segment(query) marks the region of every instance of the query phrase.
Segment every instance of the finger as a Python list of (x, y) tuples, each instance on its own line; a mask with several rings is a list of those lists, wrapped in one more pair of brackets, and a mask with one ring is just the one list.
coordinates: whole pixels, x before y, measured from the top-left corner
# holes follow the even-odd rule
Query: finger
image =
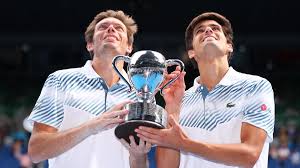
[(125, 122), (123, 121), (125, 120), (121, 119), (116, 118), (116, 119), (105, 120), (103, 124), (103, 127), (107, 129), (109, 129), (113, 128), (119, 124)]
[(121, 123), (125, 121), (112, 121), (112, 123), (106, 123), (108, 124), (104, 126), (105, 131), (106, 130), (111, 129), (115, 127)]
[(119, 139), (119, 141), (123, 144), (121, 145), (125, 146), (125, 147), (128, 151), (130, 147), (129, 142), (128, 144), (126, 140), (122, 138), (123, 139)]
[(160, 139), (161, 135), (160, 137), (160, 133), (152, 133), (157, 131), (150, 132), (152, 131), (150, 131), (148, 132), (144, 130), (138, 129), (134, 130), (139, 134), (143, 135), (145, 137), (152, 139)]
[(177, 75), (178, 75), (182, 72), (178, 71), (174, 70), (176, 71), (172, 71), (171, 73), (164, 73), (165, 80), (166, 79), (170, 79)]
[(186, 73), (185, 71), (184, 71), (180, 73), (179, 78), (179, 79), (183, 79)]
[(181, 67), (180, 66), (176, 66), (176, 71), (181, 71)]
[(173, 81), (173, 83), (176, 82), (176, 84), (178, 80), (177, 79), (180, 78), (181, 72), (179, 71), (173, 71), (172, 73), (168, 75), (168, 79), (171, 80), (172, 80), (176, 79), (177, 80)]
[(118, 104), (117, 104), (111, 109), (108, 111), (112, 111), (121, 110), (125, 105), (134, 102), (131, 100), (126, 100), (122, 102)]
[(120, 115), (119, 118), (121, 119), (125, 119), (126, 115)]
[[(177, 66), (174, 71), (173, 70), (170, 74), (174, 73), (177, 74), (181, 73), (181, 69), (180, 66)], [(168, 73), (167, 72), (167, 74), (168, 74)]]
[(185, 87), (185, 82), (184, 77), (186, 73), (187, 72), (182, 72), (179, 76), (178, 80), (176, 80), (173, 84), (173, 86), (177, 87), (181, 87), (181, 86)]
[(121, 118), (111, 118), (113, 119), (108, 119), (107, 122), (111, 124), (119, 124), (124, 122), (125, 120)]
[(129, 110), (125, 109), (116, 111), (107, 112), (104, 114), (104, 118), (114, 118), (128, 114)]
[(150, 144), (154, 144), (159, 145), (159, 141), (158, 140), (149, 138), (141, 134), (137, 134), (138, 137), (144, 141), (150, 143)]
[(165, 74), (165, 77), (170, 77), (170, 74), (172, 76), (176, 75), (175, 76), (180, 74), (181, 72), (177, 70), (175, 70), (170, 73)]
[(180, 74), (180, 78), (179, 76), (180, 80), (178, 81), (183, 81), (184, 83), (184, 78), (186, 74), (186, 72), (184, 71)]
[[(151, 150), (152, 144), (150, 142), (144, 141), (146, 142), (146, 146), (145, 144), (147, 152), (149, 152)], [(140, 137), (140, 139), (141, 139), (141, 138)]]
[(143, 141), (140, 137), (139, 142), (139, 146), (138, 144), (139, 148), (143, 148), (144, 144), (145, 146), (145, 141)]
[[(169, 82), (173, 79), (177, 78), (179, 75), (180, 74), (172, 73), (174, 74), (170, 74), (166, 75), (165, 79), (164, 80), (160, 86), (161, 87), (168, 83)], [(174, 83), (174, 82), (178, 81), (176, 80), (174, 81), (164, 88), (168, 88), (171, 87)]]
[(178, 69), (178, 67), (171, 73), (176, 73), (177, 74), (181, 73), (180, 66)]
[(130, 142), (130, 146), (134, 148), (138, 147), (137, 146), (137, 145), (133, 136), (131, 135), (129, 136)]
[(171, 80), (177, 77), (179, 75), (175, 74), (169, 74), (167, 75), (166, 75), (164, 80), (163, 83), (165, 84)]
[(175, 77), (181, 73), (177, 71), (178, 72), (174, 71), (171, 73), (166, 75), (167, 80), (168, 79), (171, 79)]
[(166, 93), (170, 92), (171, 88), (166, 88), (162, 91), (164, 92), (163, 97)]
[(138, 129), (135, 130), (140, 131), (137, 133), (144, 132), (145, 132), (153, 134), (159, 134), (161, 130), (160, 129), (150, 128), (152, 127), (139, 126)]

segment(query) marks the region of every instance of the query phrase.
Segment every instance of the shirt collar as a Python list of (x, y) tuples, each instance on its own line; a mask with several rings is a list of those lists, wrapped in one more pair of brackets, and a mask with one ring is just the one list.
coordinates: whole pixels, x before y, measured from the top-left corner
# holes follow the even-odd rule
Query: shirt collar
[[(227, 86), (231, 85), (235, 83), (240, 79), (239, 74), (239, 72), (238, 72), (231, 67), (229, 67), (229, 69), (221, 80), (217, 85), (220, 85)], [(200, 85), (197, 81), (199, 80), (200, 76), (199, 76), (194, 79), (194, 83), (193, 88), (197, 89), (201, 84)]]
[(231, 67), (229, 67), (229, 69), (225, 75), (219, 83), (218, 85), (228, 86), (233, 84), (240, 80), (240, 77), (239, 72), (238, 72)]
[[(90, 60), (88, 60), (82, 68), (83, 69), (83, 73), (85, 74), (87, 78), (100, 78), (104, 79), (101, 76), (96, 73), (92, 66), (92, 61)], [(125, 70), (123, 68), (121, 72), (121, 73), (127, 81), (129, 81), (128, 78), (128, 76)], [(126, 82), (122, 80), (119, 80), (118, 83), (121, 84), (126, 84)]]

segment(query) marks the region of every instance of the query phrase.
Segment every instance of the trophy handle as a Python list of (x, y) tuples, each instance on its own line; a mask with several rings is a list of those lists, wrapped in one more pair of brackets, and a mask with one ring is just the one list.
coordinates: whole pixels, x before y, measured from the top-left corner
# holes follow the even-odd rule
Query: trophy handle
[(112, 61), (112, 65), (114, 69), (122, 80), (125, 81), (125, 82), (129, 87), (130, 88), (129, 93), (132, 89), (132, 86), (130, 84), (126, 79), (121, 73), (116, 66), (117, 61), (121, 60), (127, 62), (125, 63), (130, 63), (130, 59), (131, 60), (129, 56), (122, 55), (118, 55), (114, 57)]
[[(180, 72), (182, 72), (183, 71), (185, 67), (183, 62), (181, 60), (177, 59), (169, 59), (167, 60), (166, 61), (166, 67), (177, 65), (180, 66), (181, 70)], [(163, 95), (163, 89), (170, 85), (171, 84), (180, 77), (178, 76), (180, 75), (177, 76), (169, 81), (163, 86), (162, 86), (160, 90), (160, 94)]]

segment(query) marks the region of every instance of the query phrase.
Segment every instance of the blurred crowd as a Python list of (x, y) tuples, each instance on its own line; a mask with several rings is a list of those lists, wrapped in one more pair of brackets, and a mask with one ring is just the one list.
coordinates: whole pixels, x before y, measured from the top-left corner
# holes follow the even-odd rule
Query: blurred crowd
[(22, 167), (27, 168), (32, 167), (32, 164), (29, 157), (27, 153), (27, 144), (29, 136), (29, 133), (25, 131), (21, 130), (14, 129), (14, 124), (11, 119), (6, 116), (2, 114), (0, 118), (0, 167), (7, 168), (18, 168)]
[(286, 127), (279, 127), (278, 132), (270, 146), (269, 159), (269, 167), (272, 168), (300, 168), (300, 154), (299, 133), (299, 128), (296, 128), (293, 123), (291, 127), (291, 125)]

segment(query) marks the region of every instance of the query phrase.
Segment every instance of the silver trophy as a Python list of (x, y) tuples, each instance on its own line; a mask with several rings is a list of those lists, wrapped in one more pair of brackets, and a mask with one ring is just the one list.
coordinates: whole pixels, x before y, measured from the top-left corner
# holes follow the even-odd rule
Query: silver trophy
[[(118, 74), (122, 80), (124, 80), (131, 90), (135, 90), (137, 97), (137, 102), (132, 103), (125, 106), (129, 111), (128, 115), (125, 116), (125, 122), (117, 126), (115, 130), (115, 134), (119, 139), (124, 138), (129, 144), (129, 136), (133, 135), (137, 144), (138, 144), (139, 140), (134, 130), (140, 126), (144, 126), (161, 129), (166, 127), (167, 123), (167, 114), (165, 110), (160, 106), (155, 103), (155, 94), (160, 90), (162, 94), (162, 90), (176, 80), (179, 76), (167, 82), (164, 86), (160, 86), (164, 80), (164, 73), (167, 73), (167, 67), (177, 65), (181, 67), (181, 71), (185, 70), (183, 62), (178, 59), (173, 59), (165, 60), (165, 57), (160, 53), (155, 51), (147, 50), (143, 50), (137, 52), (132, 55), (132, 57), (121, 55), (116, 56), (113, 60), (112, 63), (114, 69)], [(124, 61), (129, 64), (127, 70), (129, 81), (127, 81), (117, 68), (115, 63), (120, 60)]]

